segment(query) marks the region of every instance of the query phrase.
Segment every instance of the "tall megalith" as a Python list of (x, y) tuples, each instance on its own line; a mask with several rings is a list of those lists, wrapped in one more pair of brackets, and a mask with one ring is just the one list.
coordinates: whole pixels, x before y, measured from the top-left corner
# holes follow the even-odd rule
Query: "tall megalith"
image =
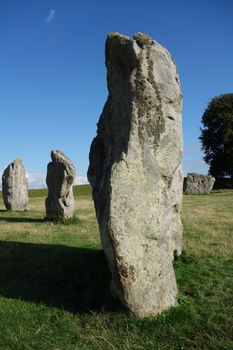
[(47, 167), (47, 174), (46, 181), (48, 188), (48, 195), (45, 202), (46, 208), (46, 218), (49, 220), (55, 220), (59, 218), (63, 218), (68, 219), (73, 217), (75, 208), (74, 202), (73, 189), (73, 185), (76, 175), (76, 171), (74, 166), (71, 160), (62, 152), (58, 150), (51, 151), (52, 162), (49, 163)]
[(10, 163), (4, 171), (2, 177), (2, 191), (4, 203), (8, 210), (18, 211), (22, 211), (27, 210), (28, 198), (28, 185), (25, 170), (23, 166), (22, 159), (17, 158), (11, 163)]
[(182, 227), (180, 215), (183, 181), (181, 161), (182, 157), (182, 133), (181, 120), (182, 98), (180, 84), (175, 62), (167, 50), (148, 36), (138, 32), (133, 39), (118, 33), (109, 33), (106, 43), (107, 82), (109, 94), (98, 123), (97, 135), (91, 144), (88, 177), (93, 189), (93, 196), (102, 244), (112, 276), (111, 289), (113, 294), (118, 297), (125, 307), (138, 316), (155, 315), (177, 303), (177, 288), (173, 265), (174, 255), (181, 254), (182, 236)]

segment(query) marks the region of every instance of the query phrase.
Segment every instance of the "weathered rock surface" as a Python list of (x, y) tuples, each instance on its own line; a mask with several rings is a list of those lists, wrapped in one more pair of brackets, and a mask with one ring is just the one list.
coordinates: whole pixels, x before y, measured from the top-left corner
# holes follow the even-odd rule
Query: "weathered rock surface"
[(110, 33), (106, 42), (106, 55), (107, 77), (109, 95), (99, 120), (97, 134), (91, 145), (88, 178), (93, 188), (93, 195), (102, 244), (112, 276), (111, 290), (131, 312), (139, 316), (155, 315), (176, 304), (177, 289), (173, 266), (174, 255), (181, 254), (182, 236), (182, 227), (180, 216), (183, 182), (181, 163), (182, 153), (182, 137), (181, 118), (182, 98), (179, 79), (174, 61), (166, 49), (146, 35), (139, 33), (132, 39), (117, 33)]
[(208, 176), (196, 173), (188, 173), (186, 178), (185, 176), (184, 181), (184, 193), (187, 194), (208, 194), (212, 191), (215, 180), (212, 176)]
[(48, 196), (45, 203), (46, 205), (46, 215), (48, 220), (53, 220), (57, 219), (61, 217), (66, 219), (74, 217), (75, 204), (74, 206), (73, 185), (76, 175), (76, 171), (74, 166), (70, 159), (62, 152), (57, 150), (51, 152), (52, 163), (51, 161), (47, 167), (47, 174), (46, 181), (48, 188)]
[(4, 170), (2, 178), (2, 189), (4, 204), (8, 210), (18, 211), (22, 211), (27, 210), (28, 198), (28, 185), (26, 177), (25, 170), (22, 163), (22, 159), (17, 158)]

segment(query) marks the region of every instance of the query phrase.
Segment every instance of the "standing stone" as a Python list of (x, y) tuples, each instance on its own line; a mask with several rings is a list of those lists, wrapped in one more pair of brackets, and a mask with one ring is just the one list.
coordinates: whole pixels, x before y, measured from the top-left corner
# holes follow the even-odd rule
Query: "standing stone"
[(188, 173), (187, 177), (184, 178), (184, 193), (187, 194), (208, 194), (212, 191), (215, 180), (215, 178), (211, 176), (208, 176), (196, 173)]
[(27, 210), (28, 198), (28, 185), (26, 177), (25, 170), (22, 163), (22, 159), (17, 158), (4, 170), (2, 178), (2, 189), (4, 204), (8, 210), (18, 211), (22, 211)]
[(139, 316), (155, 315), (177, 303), (177, 288), (173, 265), (174, 254), (181, 254), (182, 236), (182, 227), (180, 215), (183, 181), (181, 164), (182, 152), (182, 135), (181, 118), (182, 98), (179, 79), (174, 61), (167, 50), (147, 35), (137, 33), (133, 39), (118, 33), (110, 33), (106, 42), (106, 55), (107, 79), (109, 95), (99, 120), (97, 134), (92, 143), (90, 151), (90, 163), (87, 175), (93, 189), (93, 195), (102, 244), (112, 276), (111, 289), (113, 294), (118, 297), (128, 310)]
[(74, 166), (70, 159), (62, 152), (57, 150), (51, 152), (52, 163), (51, 161), (47, 167), (47, 174), (46, 181), (48, 188), (48, 196), (45, 203), (46, 205), (46, 215), (48, 220), (53, 220), (57, 219), (61, 217), (66, 219), (74, 217), (75, 204), (74, 206), (73, 185), (74, 181), (76, 177), (76, 171)]

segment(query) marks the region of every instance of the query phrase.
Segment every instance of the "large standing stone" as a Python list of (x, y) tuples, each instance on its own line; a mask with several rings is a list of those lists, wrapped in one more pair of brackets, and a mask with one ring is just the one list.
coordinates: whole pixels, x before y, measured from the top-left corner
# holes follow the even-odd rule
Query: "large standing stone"
[(54, 220), (62, 217), (66, 219), (74, 217), (75, 204), (74, 206), (73, 185), (76, 175), (76, 171), (74, 166), (70, 159), (62, 152), (57, 150), (51, 152), (52, 163), (51, 161), (47, 167), (47, 174), (46, 181), (48, 188), (48, 196), (46, 199), (46, 215), (48, 220)]
[(208, 194), (212, 191), (215, 180), (215, 178), (211, 176), (208, 176), (196, 173), (188, 173), (186, 178), (185, 176), (184, 181), (184, 193), (187, 194)]
[(22, 159), (17, 158), (4, 170), (2, 178), (2, 189), (4, 204), (8, 210), (18, 211), (22, 211), (27, 210), (28, 198), (28, 186), (26, 177), (25, 170), (22, 163)]
[(181, 118), (182, 98), (179, 79), (174, 61), (166, 49), (146, 35), (137, 32), (133, 39), (118, 33), (110, 33), (106, 42), (106, 55), (107, 77), (109, 95), (99, 120), (97, 134), (91, 145), (88, 178), (93, 188), (93, 195), (103, 248), (112, 274), (111, 290), (130, 311), (139, 316), (155, 315), (176, 304), (177, 292), (176, 280), (173, 268), (173, 257), (181, 253), (182, 229), (180, 215), (183, 181), (181, 164), (182, 152), (182, 137)]

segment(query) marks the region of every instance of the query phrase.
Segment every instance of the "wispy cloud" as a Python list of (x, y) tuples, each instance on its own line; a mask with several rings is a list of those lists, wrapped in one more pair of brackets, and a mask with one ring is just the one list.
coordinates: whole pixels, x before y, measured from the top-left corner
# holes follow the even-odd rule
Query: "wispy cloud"
[(201, 151), (201, 145), (199, 144), (195, 144), (193, 145), (192, 145), (188, 147), (184, 147), (184, 153), (191, 154), (196, 153), (200, 153)]
[(28, 187), (32, 189), (35, 188), (46, 188), (46, 174), (44, 173), (26, 173), (26, 175), (28, 182)]
[(54, 21), (56, 12), (55, 9), (51, 9), (50, 11), (49, 9), (49, 12), (45, 20), (46, 25), (47, 24), (50, 24)]
[(203, 157), (203, 153), (201, 149), (201, 143), (196, 143), (198, 144), (194, 144), (184, 147), (183, 162), (183, 171), (185, 175), (189, 172), (195, 172), (205, 174), (209, 173), (208, 172), (209, 167), (202, 158)]
[(209, 169), (209, 167), (203, 160), (197, 159), (195, 160), (184, 160), (183, 163), (183, 169), (184, 175), (185, 175), (190, 172), (195, 172), (203, 174), (207, 174)]
[(89, 183), (87, 177), (88, 176), (77, 176), (75, 181), (74, 184), (77, 185), (87, 184)]
[[(28, 187), (31, 188), (45, 188), (47, 187), (46, 182), (46, 173), (27, 173), (26, 176), (28, 180)], [(88, 181), (86, 176), (77, 176), (74, 183), (76, 185), (88, 184)]]
[[(31, 172), (27, 172), (26, 175), (28, 182), (28, 187), (31, 189), (41, 188), (45, 188), (47, 187), (46, 182), (46, 173), (39, 173)], [(74, 183), (76, 185), (88, 184), (87, 176), (77, 176)], [(1, 190), (2, 182), (2, 175), (3, 171), (0, 170), (0, 188)]]

